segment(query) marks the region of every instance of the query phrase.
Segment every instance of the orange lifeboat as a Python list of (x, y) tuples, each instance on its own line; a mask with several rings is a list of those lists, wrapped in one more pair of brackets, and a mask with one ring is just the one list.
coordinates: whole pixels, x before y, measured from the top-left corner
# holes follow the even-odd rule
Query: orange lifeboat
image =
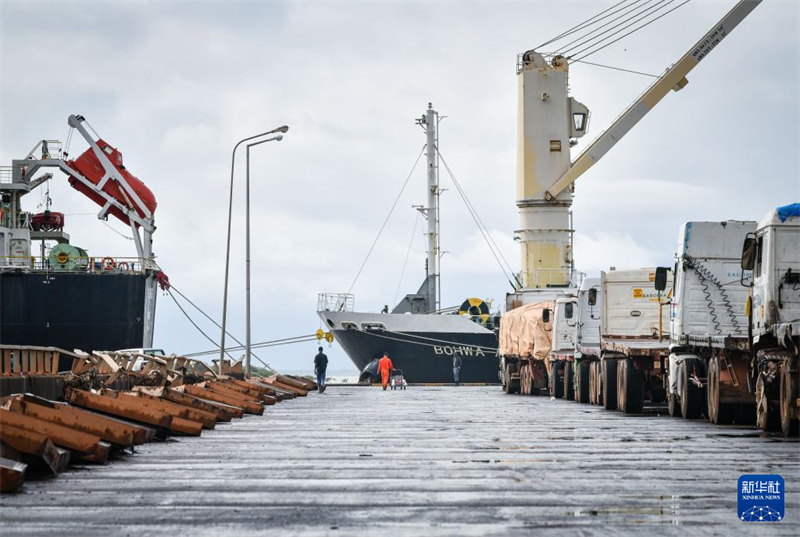
[[(117, 150), (99, 138), (96, 143), (138, 196), (151, 213), (155, 212), (157, 204), (154, 194), (145, 184), (127, 171), (123, 164), (122, 154)], [(97, 186), (105, 174), (105, 170), (91, 147), (76, 159), (68, 161), (67, 165), (81, 174)], [(145, 216), (140, 208), (128, 202), (119, 185), (110, 179), (105, 184), (102, 190), (124, 205), (133, 208), (141, 217)], [(102, 207), (106, 204), (105, 199), (98, 193), (74, 177), (70, 177), (68, 181), (72, 187), (84, 194)], [(130, 225), (129, 217), (114, 206), (107, 211), (125, 224)]]

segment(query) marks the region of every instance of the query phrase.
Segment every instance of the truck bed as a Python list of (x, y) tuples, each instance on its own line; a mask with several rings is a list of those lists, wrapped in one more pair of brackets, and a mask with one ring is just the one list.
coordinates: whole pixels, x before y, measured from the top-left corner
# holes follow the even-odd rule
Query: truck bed
[(601, 337), (601, 350), (616, 352), (631, 357), (654, 357), (667, 356), (669, 353), (669, 341), (665, 339), (661, 341), (660, 340), (647, 338)]
[(749, 345), (747, 336), (729, 336), (715, 335), (693, 334), (686, 334), (681, 337), (680, 344), (690, 344), (701, 347), (706, 347), (735, 350), (747, 350)]
[(599, 358), (602, 350), (599, 346), (593, 346), (577, 344), (577, 350), (585, 356), (590, 356)]

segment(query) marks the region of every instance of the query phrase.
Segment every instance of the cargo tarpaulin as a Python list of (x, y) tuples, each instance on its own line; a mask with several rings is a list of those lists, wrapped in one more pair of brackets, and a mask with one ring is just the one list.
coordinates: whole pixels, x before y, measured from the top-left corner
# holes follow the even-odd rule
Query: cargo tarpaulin
[[(499, 341), (499, 351), (501, 355), (508, 355), (526, 358), (531, 357), (537, 360), (545, 360), (549, 355), (552, 345), (552, 314), (554, 306), (554, 301), (545, 301), (537, 303), (525, 305), (508, 312), (502, 316)], [(544, 309), (549, 309), (551, 317), (547, 323), (544, 322), (543, 313)]]

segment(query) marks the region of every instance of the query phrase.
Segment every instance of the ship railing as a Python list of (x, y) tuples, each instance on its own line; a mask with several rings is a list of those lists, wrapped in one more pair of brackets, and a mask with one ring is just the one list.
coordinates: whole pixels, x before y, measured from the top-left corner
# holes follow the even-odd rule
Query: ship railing
[(89, 256), (85, 257), (79, 256), (68, 256), (62, 262), (58, 259), (53, 260), (48, 256), (0, 256), (0, 270), (11, 269), (37, 273), (79, 273), (102, 274), (140, 274), (152, 268), (147, 259), (135, 257)]
[(318, 300), (317, 311), (354, 312), (354, 295), (346, 293), (320, 293), (318, 296)]
[(0, 166), (0, 183), (11, 183), (13, 178), (13, 167), (9, 166)]
[(547, 268), (537, 269), (533, 271), (522, 271), (517, 274), (518, 281), (521, 283), (524, 289), (568, 287), (579, 287), (585, 277), (585, 273), (572, 269), (568, 268)]
[(41, 160), (52, 159), (60, 159), (67, 156), (66, 153), (62, 153), (62, 142), (58, 140), (40, 140), (27, 155), (25, 159), (32, 159), (37, 158), (34, 154), (41, 146)]
[(8, 211), (0, 209), (0, 227), (20, 229), (31, 229), (31, 222), (32, 214), (26, 211)]

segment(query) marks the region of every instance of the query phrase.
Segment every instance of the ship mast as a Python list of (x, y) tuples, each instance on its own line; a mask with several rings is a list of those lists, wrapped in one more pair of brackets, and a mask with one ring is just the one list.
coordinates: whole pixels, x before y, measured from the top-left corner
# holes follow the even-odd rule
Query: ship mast
[(440, 307), (439, 268), (440, 255), (439, 234), (439, 204), (441, 192), (439, 188), (438, 143), (437, 127), (439, 119), (438, 112), (433, 109), (430, 102), (426, 113), (416, 121), (426, 132), (427, 137), (426, 146), (427, 168), (427, 207), (419, 209), (427, 220), (427, 230), (425, 234), (427, 241), (426, 283), (427, 307), (428, 311), (438, 311)]

